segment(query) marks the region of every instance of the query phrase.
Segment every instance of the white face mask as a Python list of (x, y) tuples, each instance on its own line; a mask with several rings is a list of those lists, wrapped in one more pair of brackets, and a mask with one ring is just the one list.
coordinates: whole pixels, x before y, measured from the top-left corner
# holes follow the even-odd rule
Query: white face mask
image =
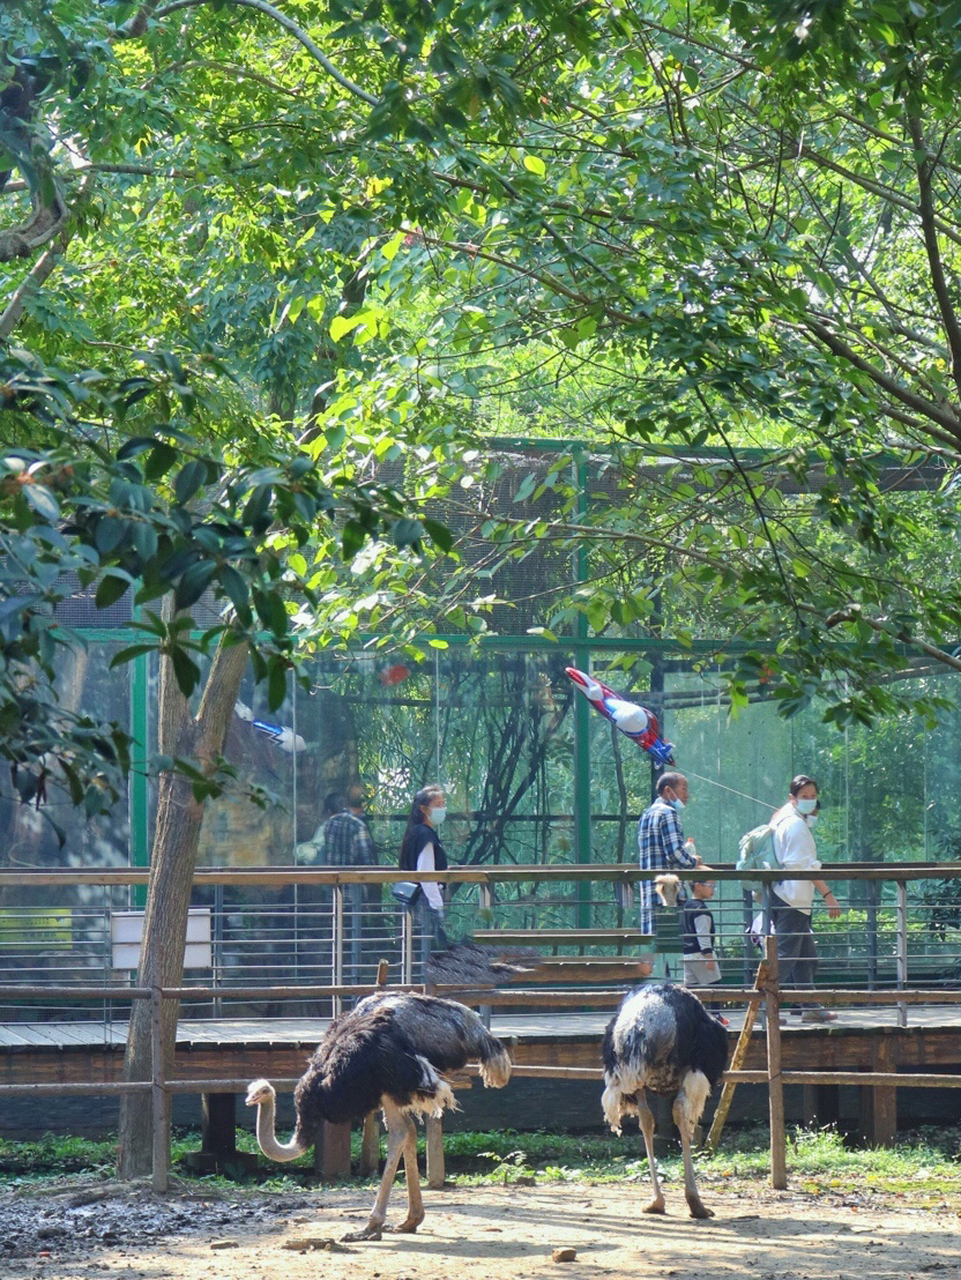
[(430, 821), (435, 827), (439, 827), (445, 820), (447, 815), (447, 810), (445, 806), (432, 807), (428, 811), (428, 816)]
[(818, 802), (817, 797), (813, 798), (800, 798), (796, 801), (798, 812), (802, 815), (807, 816), (815, 812)]

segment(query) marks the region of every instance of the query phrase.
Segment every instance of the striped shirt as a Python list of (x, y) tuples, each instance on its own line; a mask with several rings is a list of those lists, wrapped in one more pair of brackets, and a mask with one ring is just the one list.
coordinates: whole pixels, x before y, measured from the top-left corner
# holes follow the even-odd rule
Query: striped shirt
[[(697, 865), (696, 855), (685, 848), (683, 830), (677, 813), (669, 803), (660, 797), (642, 814), (638, 826), (639, 869), (664, 872), (674, 868), (692, 869)], [(642, 933), (653, 934), (654, 882), (650, 880), (639, 883), (640, 909), (639, 929)]]

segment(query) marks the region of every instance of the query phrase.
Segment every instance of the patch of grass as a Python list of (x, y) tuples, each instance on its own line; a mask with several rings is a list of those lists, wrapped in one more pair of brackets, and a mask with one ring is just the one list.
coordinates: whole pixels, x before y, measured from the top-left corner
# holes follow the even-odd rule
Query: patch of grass
[[(851, 1145), (836, 1129), (795, 1129), (790, 1132), (787, 1160), (790, 1185), (813, 1194), (869, 1190), (931, 1197), (961, 1194), (961, 1127), (938, 1129), (931, 1127), (902, 1134), (893, 1148), (871, 1149)], [(508, 1130), (446, 1134), (445, 1151), (448, 1177), (461, 1184), (543, 1181), (633, 1182), (647, 1178), (647, 1167), (642, 1138), (635, 1128), (618, 1138), (608, 1133), (523, 1132)], [(38, 1142), (20, 1143), (0, 1139), (0, 1186), (78, 1173), (108, 1178), (114, 1174), (116, 1140), (97, 1141), (46, 1134)], [(761, 1127), (725, 1133), (719, 1153), (696, 1156), (700, 1178), (720, 1186), (768, 1180), (770, 1168), (767, 1129)], [(310, 1153), (283, 1167), (264, 1160), (258, 1170), (241, 1178), (247, 1186), (286, 1191), (318, 1183)], [(172, 1160), (179, 1181), (236, 1189), (236, 1182), (214, 1175), (194, 1176), (181, 1163), (183, 1156), (200, 1148), (200, 1135), (195, 1132), (176, 1133), (172, 1146)], [(658, 1165), (666, 1181), (683, 1179), (679, 1146), (658, 1157)], [(256, 1140), (249, 1131), (238, 1131), (237, 1144), (240, 1151), (257, 1151)], [(360, 1131), (353, 1133), (353, 1157), (360, 1159)]]

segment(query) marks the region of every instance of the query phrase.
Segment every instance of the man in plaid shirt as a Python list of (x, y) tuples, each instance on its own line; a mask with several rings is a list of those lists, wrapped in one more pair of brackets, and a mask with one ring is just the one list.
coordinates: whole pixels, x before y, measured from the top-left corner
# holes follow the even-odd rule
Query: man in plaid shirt
[[(371, 834), (362, 816), (364, 796), (361, 788), (353, 786), (346, 797), (340, 793), (332, 793), (325, 804), (335, 811), (325, 824), (323, 834), (323, 863), (329, 866), (346, 867), (375, 865), (376, 858)], [(371, 904), (366, 885), (354, 883), (343, 886), (345, 958), (344, 978), (347, 983), (359, 983), (361, 955), (366, 913)]]
[[(677, 868), (690, 869), (702, 865), (701, 858), (690, 849), (685, 848), (680, 815), (688, 800), (688, 781), (678, 772), (664, 772), (657, 782), (657, 799), (641, 816), (638, 827), (639, 863), (641, 870), (654, 870), (664, 872)], [(650, 934), (654, 932), (653, 913), (654, 891), (653, 879), (640, 882), (640, 933)]]
[(327, 799), (332, 808), (335, 804), (339, 807), (325, 824), (323, 834), (323, 864), (330, 866), (360, 866), (373, 865), (375, 861), (373, 845), (369, 830), (359, 813), (350, 810), (344, 797), (336, 793)]

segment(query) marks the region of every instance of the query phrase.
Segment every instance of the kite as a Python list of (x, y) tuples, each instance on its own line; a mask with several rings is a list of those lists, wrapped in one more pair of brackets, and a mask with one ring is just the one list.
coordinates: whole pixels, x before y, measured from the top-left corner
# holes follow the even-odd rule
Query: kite
[(283, 750), (289, 753), (305, 750), (306, 744), (305, 739), (288, 727), (269, 723), (254, 718), (251, 708), (240, 701), (236, 701), (234, 711), (241, 720), (252, 724), (255, 729), (262, 733)]
[(628, 701), (597, 680), (573, 667), (566, 667), (566, 673), (595, 709), (613, 723), (616, 728), (645, 750), (660, 767), (675, 764), (673, 744), (663, 741), (660, 736), (660, 728), (656, 716), (650, 711), (636, 703)]

